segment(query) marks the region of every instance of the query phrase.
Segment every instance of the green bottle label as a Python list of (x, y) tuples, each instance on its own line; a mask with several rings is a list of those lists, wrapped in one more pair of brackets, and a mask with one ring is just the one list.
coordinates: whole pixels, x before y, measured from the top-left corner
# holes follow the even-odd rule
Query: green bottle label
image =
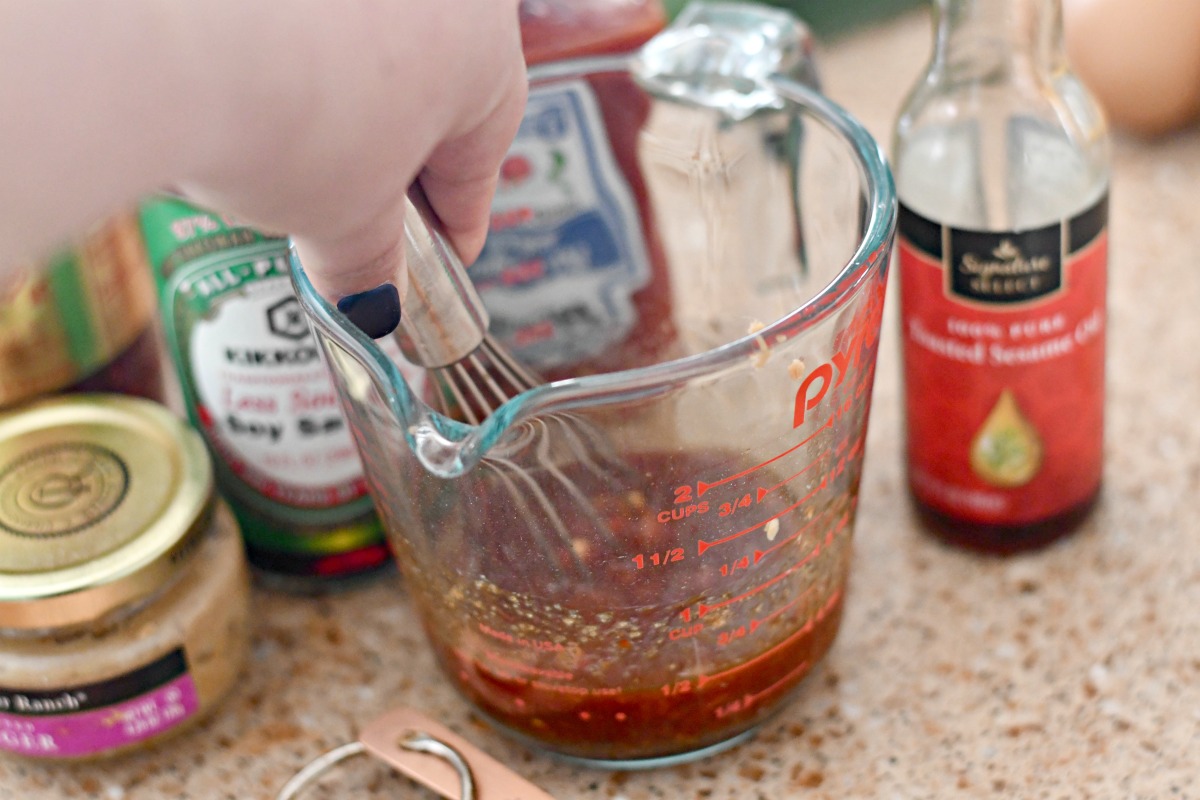
[(365, 547), (387, 560), (380, 525), (374, 515), (357, 452), (340, 407), (337, 393), (291, 285), (285, 239), (265, 235), (173, 198), (155, 198), (143, 203), (141, 218), (148, 253), (158, 285), (167, 344), (177, 366), (189, 415), (216, 456), (220, 486), (241, 520), (251, 559), (269, 571), (321, 575), (379, 566), (361, 553)]
[(95, 388), (125, 391), (128, 380), (138, 384), (134, 390), (149, 397), (161, 397), (156, 360), (138, 358), (110, 370), (110, 366), (149, 330), (154, 316), (154, 294), (146, 267), (140, 232), (135, 215), (122, 213), (112, 217), (77, 243), (39, 264), (19, 265), (0, 287), (0, 406), (8, 407), (40, 394), (64, 390), (90, 378)]

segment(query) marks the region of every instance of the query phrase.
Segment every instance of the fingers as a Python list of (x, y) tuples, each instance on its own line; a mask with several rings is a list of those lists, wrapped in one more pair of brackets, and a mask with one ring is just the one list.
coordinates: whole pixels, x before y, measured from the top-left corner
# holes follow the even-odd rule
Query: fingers
[[(379, 59), (353, 57), (357, 52), (342, 45), (338, 26), (332, 26), (332, 45), (314, 31), (322, 81), (314, 81), (311, 98), (298, 115), (300, 132), (282, 148), (276, 140), (240, 142), (229, 156), (190, 181), (212, 205), (267, 230), (291, 233), (298, 257), (315, 289), (332, 303), (346, 302), (359, 309), (381, 302), (389, 309), (407, 293), (403, 228), (405, 193), (417, 178), (452, 244), (466, 262), (475, 259), (483, 246), (499, 169), (523, 116), (526, 84), (516, 0), (473, 0), (470, 24), (464, 24), (438, 3), (414, 2), (408, 26), (376, 25), (347, 26), (370, 57), (372, 47), (381, 48), (390, 71), (379, 72)], [(395, 5), (364, 2), (348, 6), (361, 12)], [(388, 283), (396, 289), (357, 297)], [(391, 46), (398, 37), (405, 46)]]
[(398, 297), (402, 302), (407, 285), (403, 243), (403, 198), (392, 203), (364, 227), (336, 238), (313, 238), (300, 235), (293, 236), (298, 256), (314, 288), (330, 302), (336, 303), (346, 297), (374, 289), (384, 284), (396, 286)]
[[(512, 38), (507, 59), (508, 76), (490, 112), (465, 133), (444, 140), (431, 152), (417, 178), (446, 236), (466, 263), (477, 258), (488, 232), (491, 205), (502, 162), (514, 138), (524, 112), (527, 82), (519, 37)], [(391, 201), (383, 213), (362, 229), (336, 239), (294, 238), (298, 254), (316, 290), (329, 300), (339, 304), (345, 297), (352, 306), (360, 302), (360, 296), (388, 283), (396, 286), (398, 299), (403, 302), (407, 287), (403, 231), (404, 197)], [(370, 295), (367, 308), (374, 308), (376, 301), (389, 304), (391, 295), (385, 292)]]
[(470, 263), (479, 255), (488, 231), (491, 205), (497, 184), (500, 166), (515, 136), (524, 112), (527, 89), (527, 80), (518, 40), (510, 60), (511, 74), (493, 109), (477, 126), (460, 136), (444, 141), (430, 154), (419, 177), (422, 188), (449, 239), (464, 262)]

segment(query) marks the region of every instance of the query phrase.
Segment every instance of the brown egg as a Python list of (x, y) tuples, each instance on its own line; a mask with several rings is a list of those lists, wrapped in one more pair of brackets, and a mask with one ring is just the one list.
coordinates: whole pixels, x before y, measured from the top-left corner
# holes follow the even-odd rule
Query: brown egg
[(1100, 102), (1113, 125), (1143, 136), (1156, 136), (1181, 128), (1200, 116), (1200, 0), (1064, 0), (1064, 25), (1069, 57), (1075, 71)]

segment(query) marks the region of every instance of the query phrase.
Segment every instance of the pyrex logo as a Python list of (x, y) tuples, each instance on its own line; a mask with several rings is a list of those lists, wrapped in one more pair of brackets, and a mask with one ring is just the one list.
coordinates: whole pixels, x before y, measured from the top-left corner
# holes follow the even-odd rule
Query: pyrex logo
[[(820, 364), (804, 375), (797, 390), (794, 401), (793, 428), (803, 427), (809, 412), (814, 410), (825, 400), (831, 389), (839, 389), (852, 372), (860, 372), (864, 365), (870, 366), (873, 362), (873, 350), (878, 341), (882, 317), (884, 297), (884, 285), (882, 279), (877, 286), (868, 290), (870, 294), (864, 308), (857, 313), (844, 333), (837, 339), (845, 343), (829, 360)], [(855, 387), (855, 395), (870, 385), (869, 374), (865, 377), (861, 377)]]

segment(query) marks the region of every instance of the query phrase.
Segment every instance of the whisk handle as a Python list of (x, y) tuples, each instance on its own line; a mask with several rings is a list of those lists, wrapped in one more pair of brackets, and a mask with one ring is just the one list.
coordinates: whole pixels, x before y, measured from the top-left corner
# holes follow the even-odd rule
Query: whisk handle
[(405, 356), (414, 363), (432, 368), (442, 367), (460, 361), (480, 345), (488, 329), (488, 315), (456, 252), (441, 231), (441, 226), (418, 184), (414, 184), (406, 201), (405, 229), (408, 284), (404, 312), (395, 336)]

